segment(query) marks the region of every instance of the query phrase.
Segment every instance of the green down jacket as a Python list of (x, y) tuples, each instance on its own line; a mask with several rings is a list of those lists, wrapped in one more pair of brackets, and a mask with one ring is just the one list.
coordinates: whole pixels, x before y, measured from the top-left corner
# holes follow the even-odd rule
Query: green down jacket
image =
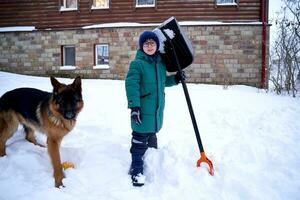
[(142, 123), (139, 125), (135, 124), (131, 119), (131, 126), (133, 131), (140, 133), (154, 133), (158, 132), (161, 128), (163, 123), (163, 114), (165, 103), (165, 95), (164, 91), (165, 87), (176, 85), (175, 76), (166, 76), (166, 66), (163, 64), (160, 56), (157, 57), (157, 62), (153, 61), (150, 57), (140, 50), (138, 50), (135, 58), (130, 64), (128, 72), (125, 80), (126, 92), (128, 103), (128, 108), (136, 107), (140, 107), (141, 111), (141, 119)]

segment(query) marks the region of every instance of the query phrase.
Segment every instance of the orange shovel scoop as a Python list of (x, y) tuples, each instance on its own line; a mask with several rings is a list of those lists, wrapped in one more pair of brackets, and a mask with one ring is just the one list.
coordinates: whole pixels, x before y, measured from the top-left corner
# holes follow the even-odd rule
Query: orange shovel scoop
[(209, 168), (208, 169), (209, 174), (213, 176), (214, 174), (214, 170), (212, 162), (206, 157), (205, 152), (202, 152), (201, 155), (200, 159), (197, 161), (197, 167), (200, 167), (201, 163), (205, 163), (207, 164)]

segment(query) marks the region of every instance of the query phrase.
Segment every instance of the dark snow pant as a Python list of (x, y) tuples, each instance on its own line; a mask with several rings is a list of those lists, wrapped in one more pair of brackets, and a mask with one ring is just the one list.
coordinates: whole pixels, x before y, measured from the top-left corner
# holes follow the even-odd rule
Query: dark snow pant
[(157, 140), (156, 133), (151, 133), (143, 134), (135, 132), (132, 132), (132, 136), (130, 152), (132, 157), (132, 161), (130, 170), (130, 174), (132, 175), (136, 175), (140, 173), (143, 173), (143, 167), (144, 163), (143, 161), (143, 157), (146, 151), (149, 147), (152, 148), (157, 148)]

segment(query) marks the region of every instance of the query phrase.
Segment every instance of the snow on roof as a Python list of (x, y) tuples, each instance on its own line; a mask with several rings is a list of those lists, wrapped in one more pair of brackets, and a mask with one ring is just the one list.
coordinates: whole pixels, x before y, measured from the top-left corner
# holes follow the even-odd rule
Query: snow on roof
[(157, 26), (160, 24), (151, 23), (147, 24), (135, 23), (123, 22), (119, 22), (117, 23), (110, 23), (98, 24), (87, 26), (82, 27), (83, 29), (100, 28), (105, 28), (122, 27), (136, 27), (153, 26)]
[(0, 27), (0, 32), (10, 32), (25, 31), (31, 31), (36, 30), (35, 27), (36, 26), (15, 26), (13, 27)]
[[(120, 22), (116, 23), (108, 23), (98, 24), (87, 26), (83, 26), (82, 29), (104, 28), (109, 28), (134, 27), (146, 27), (148, 26), (155, 27), (160, 25), (160, 23), (137, 23), (123, 22)], [(235, 22), (231, 23), (229, 22), (209, 21), (180, 21), (182, 22), (177, 22), (182, 26), (187, 26), (206, 25), (261, 25), (261, 22)], [(10, 32), (27, 31), (31, 31), (38, 30), (33, 26), (16, 26), (12, 27), (0, 27), (0, 32)]]
[[(82, 29), (102, 28), (111, 28), (116, 27), (120, 28), (123, 27), (137, 27), (154, 26), (158, 26), (161, 24), (159, 23), (145, 23), (147, 24), (139, 23), (121, 22), (117, 23), (108, 23), (98, 24), (87, 26), (82, 27)], [(206, 25), (260, 25), (263, 23), (259, 22), (231, 22), (233, 23), (229, 22), (211, 21), (180, 21), (182, 22), (177, 22), (182, 26), (187, 26)]]
[(256, 22), (228, 22), (212, 21), (181, 21), (183, 22), (178, 22), (181, 26), (185, 26), (202, 25), (260, 25), (263, 23), (259, 22), (255, 21)]

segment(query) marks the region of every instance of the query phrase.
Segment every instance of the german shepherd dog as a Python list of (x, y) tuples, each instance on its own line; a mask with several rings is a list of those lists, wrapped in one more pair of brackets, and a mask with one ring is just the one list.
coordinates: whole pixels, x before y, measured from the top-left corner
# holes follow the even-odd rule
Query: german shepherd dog
[(26, 139), (34, 144), (38, 144), (34, 136), (34, 130), (47, 134), (47, 147), (54, 171), (55, 187), (63, 186), (62, 180), (64, 175), (61, 163), (59, 148), (63, 137), (73, 129), (75, 125), (77, 116), (83, 107), (81, 81), (80, 77), (75, 78), (72, 84), (67, 85), (59, 82), (53, 77), (50, 77), (53, 88), (53, 92), (51, 93), (32, 88), (19, 88), (5, 93), (0, 99), (0, 156), (6, 156), (5, 146), (6, 142), (16, 131), (19, 124), (23, 125), (26, 135)]

